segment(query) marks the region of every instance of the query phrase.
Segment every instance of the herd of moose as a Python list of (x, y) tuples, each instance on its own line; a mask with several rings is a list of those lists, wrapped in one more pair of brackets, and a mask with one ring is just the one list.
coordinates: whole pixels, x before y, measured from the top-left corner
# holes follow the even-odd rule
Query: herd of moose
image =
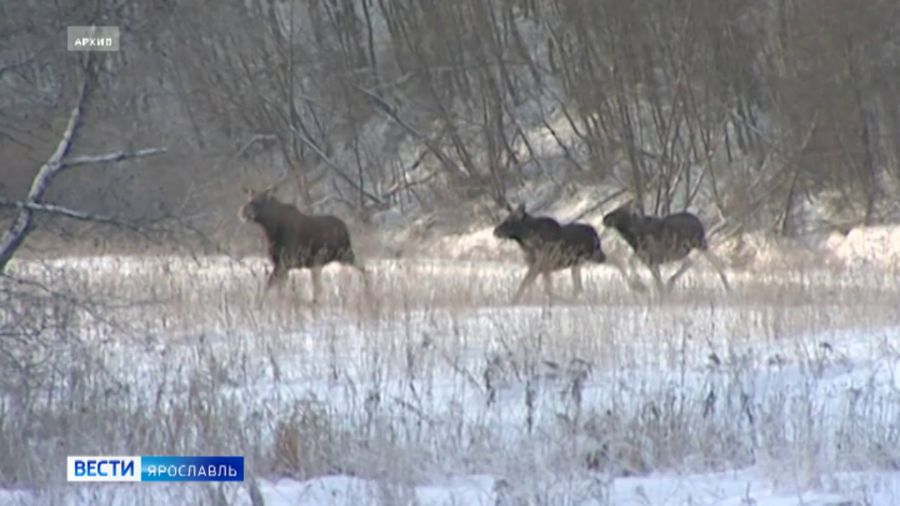
[[(247, 200), (239, 209), (238, 216), (243, 221), (256, 223), (262, 227), (272, 268), (266, 283), (266, 290), (283, 282), (291, 269), (310, 269), (313, 289), (313, 303), (317, 303), (321, 288), (321, 269), (334, 261), (352, 267), (360, 273), (368, 290), (368, 281), (365, 269), (357, 263), (347, 225), (334, 215), (305, 215), (294, 206), (279, 201), (274, 195), (274, 185), (260, 191), (244, 189)], [(538, 275), (542, 275), (548, 297), (552, 297), (552, 273), (570, 268), (575, 296), (582, 291), (580, 267), (587, 262), (608, 263), (617, 268), (632, 289), (645, 290), (636, 278), (630, 279), (622, 265), (608, 257), (602, 250), (600, 236), (592, 225), (584, 223), (561, 224), (553, 218), (528, 214), (523, 203), (516, 208), (508, 207), (509, 216), (493, 230), (494, 237), (515, 241), (523, 251), (528, 269), (513, 298), (514, 303), (519, 301)], [(730, 290), (721, 261), (709, 250), (703, 225), (696, 216), (688, 212), (675, 213), (664, 216), (649, 216), (636, 212), (630, 201), (607, 214), (603, 218), (603, 226), (616, 230), (630, 247), (635, 257), (649, 269), (661, 294), (670, 291), (679, 277), (691, 266), (690, 253), (696, 249), (714, 266), (726, 290)], [(665, 283), (660, 273), (659, 265), (684, 260), (681, 266)]]

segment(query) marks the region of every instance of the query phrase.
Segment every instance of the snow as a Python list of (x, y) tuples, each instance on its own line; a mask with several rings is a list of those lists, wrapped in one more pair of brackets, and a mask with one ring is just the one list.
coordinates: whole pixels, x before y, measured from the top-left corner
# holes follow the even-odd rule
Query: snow
[[(429, 260), (370, 261), (383, 309), (373, 317), (352, 313), (352, 286), (335, 288), (321, 309), (288, 307), (263, 313), (252, 311), (240, 294), (264, 275), (262, 260), (109, 257), (15, 264), (16, 271), (38, 274), (60, 269), (89, 286), (158, 291), (164, 303), (138, 308), (148, 336), (147, 341), (102, 341), (105, 368), (123, 384), (138, 385), (127, 398), (131, 411), (150, 410), (161, 391), (169, 402), (154, 415), (164, 417), (197, 387), (227, 423), (251, 433), (258, 448), (271, 447), (277, 436), (274, 422), (307, 403), (320, 407), (335, 450), (327, 467), (300, 459), (303, 470), (253, 473), (265, 504), (749, 504), (900, 504), (900, 455), (895, 444), (900, 413), (900, 322), (890, 309), (896, 288), (882, 273), (828, 268), (780, 272), (729, 272), (738, 294), (722, 294), (710, 270), (697, 269), (671, 300), (661, 301), (628, 292), (617, 277), (600, 266), (585, 270), (587, 294), (583, 300), (546, 305), (537, 288), (525, 304), (510, 307), (506, 300), (522, 273), (505, 262)], [(0, 490), (0, 504), (133, 504), (209, 502), (211, 491), (225, 495), (229, 504), (250, 504), (250, 482), (216, 489), (204, 484), (146, 486), (47, 484), (46, 488)], [(328, 268), (325, 279), (353, 279), (339, 268)], [(299, 444), (317, 434), (299, 425)], [(116, 285), (122, 272), (129, 274), (127, 285)], [(180, 447), (188, 455), (195, 435)], [(295, 283), (303, 294), (307, 277)], [(179, 317), (178, 306), (191, 306)]]
[(372, 500), (377, 494), (378, 487), (376, 483), (344, 476), (330, 476), (304, 482), (288, 479), (282, 479), (275, 483), (271, 483), (263, 481), (260, 487), (266, 505), (314, 505), (331, 504), (336, 505), (343, 504), (347, 505), (358, 504)]
[[(816, 244), (808, 244), (798, 240), (773, 237), (769, 234), (752, 233), (725, 240), (714, 236), (710, 238), (712, 250), (736, 267), (747, 269), (781, 270), (814, 267), (828, 268), (896, 270), (900, 267), (900, 226), (893, 225), (854, 228), (846, 236), (835, 232)], [(509, 197), (512, 202), (524, 202), (531, 213), (538, 215), (553, 216), (561, 222), (580, 221), (593, 225), (601, 235), (603, 250), (623, 258), (629, 254), (628, 248), (614, 231), (606, 230), (602, 223), (603, 214), (621, 204), (622, 196), (604, 204), (614, 193), (611, 188), (596, 187), (580, 190), (561, 199), (559, 194), (546, 195), (550, 190), (560, 192), (558, 185), (548, 184), (536, 184), (524, 188), (518, 193)], [(518, 249), (509, 241), (498, 243), (492, 234), (494, 224), (487, 224), (462, 233), (447, 235), (431, 242), (421, 252), (434, 257), (451, 258), (457, 260), (497, 260), (514, 256)], [(506, 211), (496, 210), (501, 220)]]
[(856, 267), (860, 266), (875, 267), (885, 269), (896, 269), (900, 264), (900, 226), (875, 226), (856, 228), (850, 231), (846, 238), (842, 240), (837, 236), (832, 239), (829, 245), (837, 257), (848, 265)]
[[(851, 504), (897, 504), (900, 499), (900, 475), (836, 475), (827, 480), (833, 484), (846, 483), (859, 487), (857, 491), (849, 493), (835, 493), (824, 491), (808, 491), (794, 492), (778, 490), (751, 468), (731, 472), (686, 475), (656, 474), (646, 477), (617, 478), (608, 490), (598, 482), (560, 483), (560, 488), (569, 489), (557, 497), (562, 500), (553, 504), (610, 504), (619, 506), (678, 505), (792, 506), (800, 504), (807, 505), (833, 506)], [(358, 504), (362, 501), (374, 501), (378, 496), (379, 484), (343, 476), (331, 476), (302, 482), (286, 479), (273, 483), (267, 482), (260, 487), (266, 506)], [(509, 484), (484, 475), (450, 477), (430, 485), (415, 487), (408, 494), (419, 505), (485, 505), (504, 504), (504, 491)]]
[[(825, 477), (822, 491), (790, 491), (777, 489), (754, 468), (726, 472), (682, 475), (656, 473), (651, 476), (619, 478), (608, 484), (599, 479), (574, 482), (538, 483), (546, 490), (557, 490), (545, 496), (549, 504), (610, 505), (623, 506), (713, 505), (722, 506), (839, 506), (861, 504), (880, 506), (900, 505), (900, 473), (843, 473)], [(509, 482), (486, 475), (460, 475), (441, 478), (428, 485), (415, 486), (393, 485), (341, 475), (336, 475), (301, 481), (288, 478), (258, 481), (259, 492), (266, 506), (343, 506), (367, 504), (414, 504), (426, 506), (515, 504), (514, 498), (508, 496)], [(67, 504), (154, 504), (196, 501), (206, 503), (210, 494), (194, 484), (139, 486), (126, 487), (110, 484), (94, 486), (92, 492), (83, 494), (77, 500), (70, 495)], [(21, 491), (0, 491), (0, 506), (37, 504), (48, 497)], [(252, 505), (247, 487), (229, 489), (224, 495), (233, 506)], [(845, 491), (832, 492), (827, 489), (840, 489)]]

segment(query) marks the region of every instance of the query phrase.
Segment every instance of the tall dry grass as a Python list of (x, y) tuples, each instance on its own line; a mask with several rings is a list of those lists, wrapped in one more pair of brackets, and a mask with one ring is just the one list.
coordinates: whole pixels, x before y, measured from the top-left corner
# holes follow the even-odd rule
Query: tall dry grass
[[(41, 282), (33, 293), (65, 292), (59, 304), (71, 313), (39, 311), (57, 324), (47, 354), (51, 363), (33, 375), (27, 387), (4, 383), (0, 481), (39, 490), (47, 500), (63, 502), (61, 465), (69, 454), (244, 454), (251, 476), (304, 478), (342, 473), (377, 480), (391, 497), (403, 497), (405, 488), (445, 473), (486, 473), (503, 479), (506, 498), (546, 504), (607, 497), (613, 477), (661, 471), (707, 471), (755, 465), (771, 468), (773, 478), (811, 487), (830, 472), (851, 469), (888, 469), (898, 465), (897, 400), (875, 371), (868, 382), (848, 376), (848, 388), (836, 391), (828, 378), (878, 358), (896, 360), (897, 283), (883, 275), (813, 268), (779, 272), (731, 272), (735, 292), (724, 293), (712, 273), (700, 269), (685, 276), (677, 292), (666, 298), (629, 292), (612, 269), (597, 267), (585, 271), (586, 294), (573, 301), (547, 302), (538, 282), (522, 307), (507, 303), (524, 270), (517, 264), (436, 260), (369, 261), (371, 297), (352, 269), (326, 268), (326, 294), (319, 306), (311, 307), (308, 274), (295, 272), (285, 290), (259, 299), (266, 268), (260, 259), (137, 257), (112, 256), (17, 263), (12, 275)], [(194, 492), (233, 501), (237, 488), (197, 487)], [(572, 290), (567, 275), (557, 275), (556, 290), (564, 296)], [(860, 332), (882, 337), (861, 339), (862, 353), (853, 346)], [(550, 482), (571, 484), (566, 493), (550, 486)], [(11, 301), (25, 308), (33, 301)]]

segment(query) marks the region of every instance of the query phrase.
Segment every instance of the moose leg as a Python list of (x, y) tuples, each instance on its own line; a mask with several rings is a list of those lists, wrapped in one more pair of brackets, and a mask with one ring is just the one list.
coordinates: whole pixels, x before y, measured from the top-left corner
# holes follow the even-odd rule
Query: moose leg
[(367, 270), (360, 264), (358, 260), (352, 252), (348, 250), (340, 261), (343, 265), (351, 267), (358, 272), (362, 279), (364, 291), (367, 297), (371, 298), (371, 293)]
[(648, 265), (648, 268), (651, 272), (656, 283), (657, 288), (659, 293), (663, 293), (665, 289), (661, 274), (660, 273), (658, 265)]
[(702, 250), (702, 253), (705, 259), (716, 269), (724, 287), (730, 292), (731, 288), (724, 273), (724, 266), (722, 261), (715, 254), (708, 250)]
[(672, 275), (669, 279), (666, 284), (666, 290), (670, 292), (673, 288), (676, 281), (691, 267), (693, 263), (691, 259), (687, 257), (684, 261), (678, 271)]
[(547, 294), (548, 299), (553, 300), (553, 288), (552, 273), (549, 271), (543, 271), (542, 276), (544, 281), (546, 296)]
[(580, 273), (580, 266), (576, 265), (571, 268), (571, 273), (573, 288), (574, 295), (577, 296), (582, 292), (583, 288)]
[(266, 285), (266, 291), (277, 285), (281, 286), (287, 278), (287, 270), (280, 261), (273, 266), (273, 270), (268, 277)]
[(363, 283), (364, 290), (367, 295), (371, 295), (368, 273), (366, 269), (362, 266), (354, 262), (351, 265), (360, 275), (362, 279)]
[(639, 266), (644, 265), (637, 255), (629, 256), (628, 265), (634, 276), (633, 277), (631, 282), (631, 286), (639, 291), (645, 292), (646, 288), (640, 280), (639, 271)]
[(261, 288), (257, 297), (257, 308), (261, 310), (269, 293), (273, 287), (280, 288), (288, 277), (287, 274), (288, 271), (281, 262), (276, 261), (273, 266), (272, 270), (269, 274), (265, 283)]
[(314, 305), (318, 303), (321, 290), (321, 281), (322, 267), (320, 266), (310, 267), (310, 272), (312, 284), (312, 304)]
[(539, 273), (535, 267), (531, 266), (520, 284), (513, 298), (512, 302), (517, 303), (527, 288), (532, 284)]
[(606, 262), (614, 267), (620, 274), (625, 281), (629, 288), (635, 291), (643, 292), (647, 290), (637, 275), (637, 271), (633, 269), (633, 258), (629, 259), (629, 264), (631, 264), (633, 272), (635, 273), (634, 278), (630, 277), (626, 268), (620, 258), (608, 256)]
[(637, 255), (633, 255), (628, 257), (628, 267), (636, 276), (640, 265), (644, 265)]

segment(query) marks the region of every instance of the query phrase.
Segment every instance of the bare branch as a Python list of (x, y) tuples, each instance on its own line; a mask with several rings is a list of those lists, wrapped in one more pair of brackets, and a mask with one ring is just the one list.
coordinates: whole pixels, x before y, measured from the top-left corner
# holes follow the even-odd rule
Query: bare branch
[(259, 142), (269, 141), (274, 140), (278, 140), (277, 136), (273, 134), (254, 134), (251, 138), (243, 147), (239, 149), (235, 155), (233, 155), (232, 159), (238, 159), (243, 156), (245, 152), (255, 144)]
[(0, 207), (17, 208), (21, 210), (26, 210), (48, 214), (62, 216), (82, 221), (106, 224), (118, 226), (133, 230), (138, 230), (138, 226), (128, 222), (109, 217), (74, 210), (66, 207), (53, 204), (36, 203), (17, 201), (12, 201), (0, 198)]
[[(48, 160), (40, 169), (33, 182), (26, 199), (30, 203), (39, 202), (49, 187), (54, 177), (63, 167), (63, 158), (70, 148), (76, 131), (81, 114), (81, 110), (86, 93), (89, 76), (87, 69), (78, 90), (76, 101), (71, 113), (69, 120), (56, 149)], [(26, 208), (22, 208), (13, 225), (4, 234), (0, 243), (0, 273), (4, 272), (6, 266), (31, 229), (33, 222), (32, 211)]]
[[(24, 202), (16, 202), (11, 205), (19, 209), (18, 215), (12, 226), (5, 232), (0, 240), (0, 275), (4, 272), (6, 266), (33, 228), (33, 212), (42, 212), (64, 216), (85, 221), (113, 224), (135, 230), (136, 226), (105, 217), (85, 213), (50, 204), (42, 204), (41, 200), (53, 181), (54, 177), (67, 168), (82, 165), (114, 162), (132, 158), (151, 156), (165, 152), (166, 148), (152, 148), (133, 151), (123, 151), (94, 156), (85, 156), (65, 159), (74, 141), (92, 72), (87, 64), (68, 123), (54, 152), (39, 170), (33, 181), (30, 189)], [(9, 202), (3, 201), (9, 207)]]
[(390, 104), (377, 94), (358, 85), (353, 85), (357, 90), (370, 99), (385, 113), (398, 124), (403, 128), (423, 142), (429, 150), (433, 152), (440, 162), (448, 169), (452, 171), (460, 170), (450, 159), (429, 137), (414, 128), (402, 119), (397, 112), (395, 107)]
[(372, 201), (378, 204), (383, 204), (382, 200), (377, 196), (365, 190), (355, 181), (351, 178), (333, 161), (322, 151), (316, 143), (311, 140), (302, 132), (298, 131), (296, 127), (291, 126), (291, 130), (295, 132), (298, 138), (311, 149), (324, 161), (327, 166), (331, 167), (338, 176)]
[(416, 180), (408, 180), (405, 172), (402, 176), (403, 180), (397, 182), (388, 189), (383, 192), (384, 196), (390, 198), (400, 191), (407, 190), (415, 186), (426, 184), (439, 174), (436, 170)]
[(628, 190), (624, 189), (621, 189), (613, 192), (605, 198), (601, 200), (594, 205), (575, 216), (570, 221), (574, 222), (580, 220), (585, 216), (596, 211), (597, 210), (603, 208), (607, 204), (612, 201), (617, 199), (621, 196), (627, 193)]
[(61, 166), (66, 169), (75, 166), (83, 165), (116, 162), (128, 159), (148, 157), (166, 153), (168, 148), (147, 148), (134, 151), (122, 151), (99, 155), (74, 157), (63, 160)]

